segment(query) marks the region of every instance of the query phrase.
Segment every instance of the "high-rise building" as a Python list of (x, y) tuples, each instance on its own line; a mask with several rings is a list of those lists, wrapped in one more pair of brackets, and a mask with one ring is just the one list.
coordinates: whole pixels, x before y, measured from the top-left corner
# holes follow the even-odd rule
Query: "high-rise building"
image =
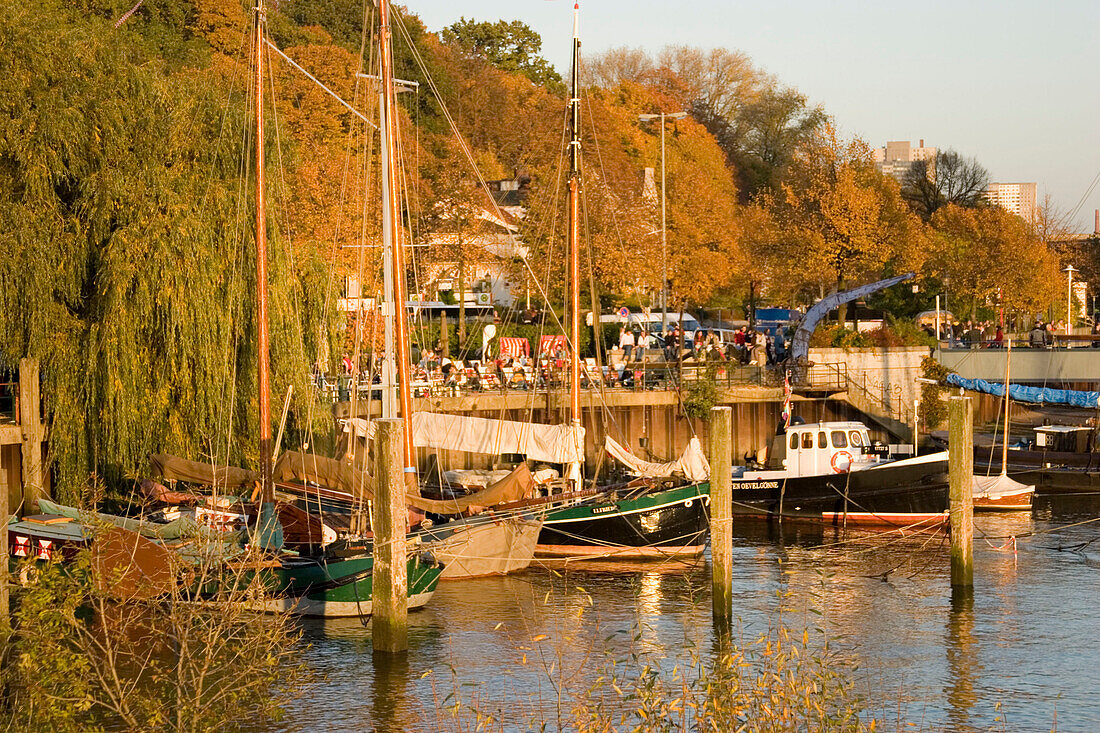
[(1030, 222), (1035, 220), (1037, 208), (1037, 184), (1033, 182), (1025, 182), (1023, 183), (991, 183), (986, 191), (986, 198), (990, 203), (1000, 206)]
[(924, 140), (920, 139), (918, 147), (912, 147), (910, 141), (889, 141), (884, 148), (876, 148), (872, 151), (876, 166), (883, 174), (890, 175), (901, 183), (914, 163), (918, 161), (929, 161), (929, 167), (933, 174), (938, 149), (934, 147), (925, 147)]

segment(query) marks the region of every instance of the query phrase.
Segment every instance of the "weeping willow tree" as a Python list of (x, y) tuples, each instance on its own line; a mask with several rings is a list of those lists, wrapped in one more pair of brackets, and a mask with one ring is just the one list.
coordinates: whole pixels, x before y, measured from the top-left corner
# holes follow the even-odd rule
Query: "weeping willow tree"
[[(72, 502), (97, 478), (115, 486), (142, 473), (148, 453), (161, 451), (247, 464), (255, 461), (256, 407), (253, 296), (255, 272), (247, 178), (247, 103), (240, 91), (230, 97), (227, 65), (169, 71), (151, 55), (136, 33), (98, 18), (82, 16), (51, 0), (31, 6), (4, 0), (0, 9), (0, 181), (0, 368), (26, 355), (40, 358), (49, 420), (49, 454), (58, 496)], [(290, 262), (286, 248), (276, 241), (269, 264), (274, 396), (294, 382), (296, 395), (307, 396), (308, 354), (319, 353), (321, 333), (314, 324), (325, 281), (316, 263)], [(300, 399), (290, 420), (301, 423), (308, 407)]]

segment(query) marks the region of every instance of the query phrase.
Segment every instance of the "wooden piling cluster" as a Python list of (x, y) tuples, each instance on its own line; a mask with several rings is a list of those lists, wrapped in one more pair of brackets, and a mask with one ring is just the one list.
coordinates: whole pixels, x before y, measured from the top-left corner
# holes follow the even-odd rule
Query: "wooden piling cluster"
[(712, 569), (712, 610), (714, 623), (724, 627), (732, 619), (732, 409), (727, 406), (718, 406), (711, 409), (709, 438), (710, 484), (710, 522)]

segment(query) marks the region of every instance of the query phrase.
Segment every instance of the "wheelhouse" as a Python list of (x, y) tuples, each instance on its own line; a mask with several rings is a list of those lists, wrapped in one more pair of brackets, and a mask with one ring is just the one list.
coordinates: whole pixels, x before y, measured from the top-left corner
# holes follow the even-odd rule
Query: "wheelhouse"
[(867, 427), (861, 423), (852, 421), (790, 425), (784, 433), (776, 435), (767, 462), (767, 467), (772, 470), (786, 470), (789, 476), (806, 476), (841, 473), (860, 468), (864, 464), (873, 463), (877, 460)]

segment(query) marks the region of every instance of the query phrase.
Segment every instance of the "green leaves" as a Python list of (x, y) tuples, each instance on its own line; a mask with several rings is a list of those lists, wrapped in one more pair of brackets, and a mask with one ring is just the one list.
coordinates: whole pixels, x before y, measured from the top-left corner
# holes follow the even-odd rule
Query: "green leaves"
[[(51, 419), (50, 448), (61, 499), (74, 500), (95, 474), (115, 482), (143, 471), (147, 453), (164, 451), (199, 456), (218, 450), (222, 460), (240, 460), (250, 454), (254, 356), (251, 350), (252, 274), (249, 203), (239, 198), (245, 139), (228, 131), (245, 129), (242, 95), (233, 96), (220, 70), (167, 72), (133, 33), (113, 32), (105, 19), (71, 16), (59, 5), (48, 2), (29, 11), (10, 2), (0, 22), (0, 60), (9, 71), (0, 81), (0, 160), (6, 200), (0, 214), (0, 302), (7, 316), (0, 325), (0, 362), (11, 364), (28, 353), (42, 359), (45, 395)], [(276, 245), (271, 263), (275, 390), (306, 376), (300, 320), (310, 314), (294, 311), (300, 285), (284, 250)], [(232, 424), (237, 442), (225, 443)]]

